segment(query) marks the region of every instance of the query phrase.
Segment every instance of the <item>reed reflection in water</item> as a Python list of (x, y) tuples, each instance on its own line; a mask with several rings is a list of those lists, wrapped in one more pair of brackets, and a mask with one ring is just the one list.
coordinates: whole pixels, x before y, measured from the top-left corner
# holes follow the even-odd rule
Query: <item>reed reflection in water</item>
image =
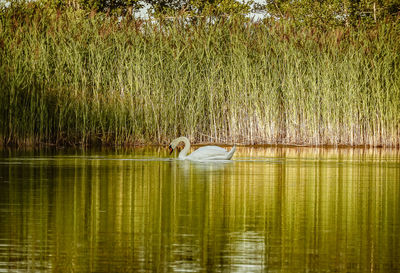
[(233, 162), (211, 163), (197, 163), (170, 159), (163, 149), (147, 148), (113, 152), (101, 151), (77, 151), (65, 153), (44, 151), (22, 153), (3, 151), (0, 161), (0, 271), (109, 272), (208, 272), (331, 272), (396, 272), (400, 271), (400, 158), (398, 150), (388, 150), (285, 148), (242, 148), (238, 149)]

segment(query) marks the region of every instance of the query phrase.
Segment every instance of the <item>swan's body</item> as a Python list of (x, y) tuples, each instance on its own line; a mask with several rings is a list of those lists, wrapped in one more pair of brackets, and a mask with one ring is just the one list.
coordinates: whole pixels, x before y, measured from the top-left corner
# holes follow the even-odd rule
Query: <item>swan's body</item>
[(216, 146), (205, 146), (198, 149), (194, 151), (189, 155), (187, 155), (190, 149), (190, 144), (189, 140), (185, 137), (179, 137), (171, 142), (169, 148), (171, 153), (176, 147), (180, 142), (184, 142), (185, 146), (183, 150), (179, 154), (178, 158), (182, 160), (193, 160), (197, 161), (208, 160), (230, 160), (235, 152), (236, 146), (233, 147), (229, 152), (223, 148)]

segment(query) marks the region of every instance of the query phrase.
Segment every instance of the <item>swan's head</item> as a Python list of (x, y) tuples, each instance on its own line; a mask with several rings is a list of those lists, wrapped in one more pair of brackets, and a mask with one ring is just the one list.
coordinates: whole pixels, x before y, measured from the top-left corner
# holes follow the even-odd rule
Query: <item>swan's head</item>
[(172, 153), (174, 149), (174, 147), (173, 149), (171, 145), (169, 145), (169, 150), (171, 155)]
[[(184, 143), (185, 150), (186, 149), (190, 149), (190, 144), (189, 140), (185, 137), (180, 137), (175, 139), (170, 143), (169, 148), (170, 154), (176, 149), (174, 148), (178, 148), (178, 152), (180, 148), (179, 145), (180, 143)], [(183, 157), (187, 152), (188, 151), (182, 155)], [(181, 157), (181, 154), (180, 155)]]
[(170, 154), (172, 154), (172, 153), (179, 143), (179, 141), (177, 141), (176, 139), (174, 140), (170, 143), (169, 148)]
[(179, 138), (178, 139), (174, 139), (171, 143), (170, 142), (169, 149), (171, 155), (172, 153), (179, 144), (181, 141)]

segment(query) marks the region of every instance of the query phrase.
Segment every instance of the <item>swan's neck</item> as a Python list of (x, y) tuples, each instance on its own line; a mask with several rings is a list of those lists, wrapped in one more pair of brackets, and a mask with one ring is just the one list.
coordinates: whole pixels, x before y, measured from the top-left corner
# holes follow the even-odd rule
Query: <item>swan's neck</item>
[(176, 140), (179, 142), (184, 142), (185, 146), (184, 144), (184, 149), (180, 152), (178, 157), (179, 159), (183, 159), (186, 158), (188, 151), (189, 153), (190, 148), (190, 144), (189, 140), (185, 137), (181, 137)]

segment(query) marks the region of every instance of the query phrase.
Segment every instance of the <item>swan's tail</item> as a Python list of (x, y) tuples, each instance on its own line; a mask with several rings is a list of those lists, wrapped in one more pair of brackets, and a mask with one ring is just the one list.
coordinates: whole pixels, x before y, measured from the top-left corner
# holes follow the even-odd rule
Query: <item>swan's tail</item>
[(230, 160), (233, 156), (236, 150), (236, 145), (233, 146), (233, 147), (229, 152), (227, 156), (227, 160)]

